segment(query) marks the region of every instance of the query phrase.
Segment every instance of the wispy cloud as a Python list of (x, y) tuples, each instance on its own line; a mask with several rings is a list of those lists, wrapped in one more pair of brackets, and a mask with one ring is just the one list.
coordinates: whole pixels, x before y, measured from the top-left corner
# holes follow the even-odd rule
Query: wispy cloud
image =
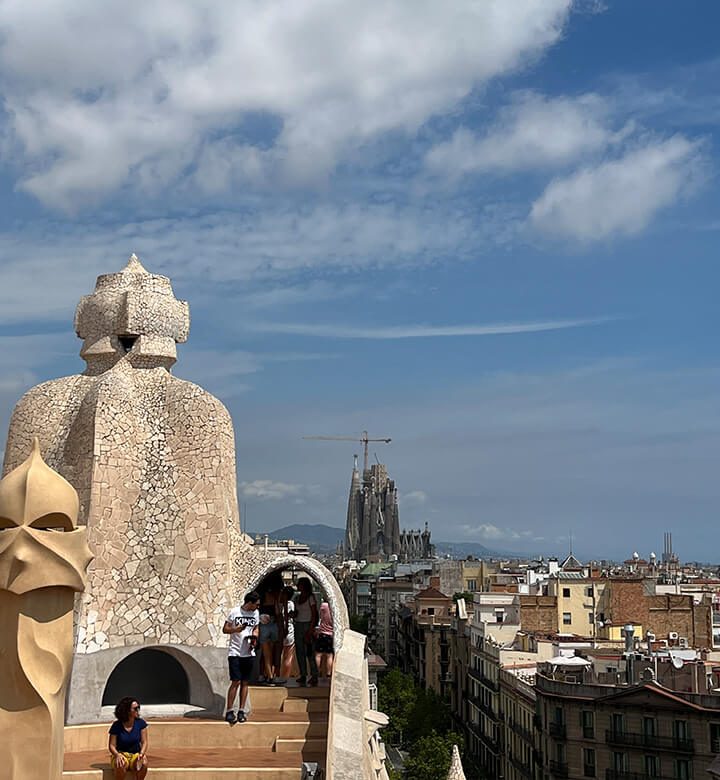
[(499, 111), (497, 118), (484, 134), (476, 134), (466, 127), (459, 128), (450, 139), (437, 145), (428, 152), (425, 163), (432, 171), (448, 176), (487, 171), (506, 172), (538, 169), (566, 164), (601, 150), (621, 140), (627, 134), (627, 128), (619, 130), (613, 128), (611, 102), (599, 95), (586, 94), (575, 97), (564, 96), (552, 98), (532, 92), (520, 92), (511, 96), (511, 101)]
[(699, 142), (678, 135), (665, 140), (651, 140), (625, 153), (622, 157), (584, 168), (566, 177), (553, 180), (532, 206), (529, 219), (533, 226), (544, 233), (585, 242), (600, 240), (617, 235), (634, 235), (643, 230), (658, 213), (697, 188), (702, 179), (703, 145)]
[(303, 503), (308, 497), (320, 495), (323, 491), (320, 486), (312, 484), (308, 485), (291, 483), (266, 479), (258, 479), (248, 482), (241, 482), (239, 486), (241, 497), (263, 501), (270, 500), (281, 500), (294, 499), (294, 503)]
[(383, 340), (419, 338), (486, 336), (504, 335), (550, 331), (597, 325), (610, 321), (616, 318), (603, 317), (599, 318), (542, 321), (538, 322), (482, 324), (435, 326), (420, 324), (401, 326), (386, 326), (373, 328), (342, 325), (301, 323), (256, 323), (250, 327), (259, 332), (309, 336), (325, 338)]

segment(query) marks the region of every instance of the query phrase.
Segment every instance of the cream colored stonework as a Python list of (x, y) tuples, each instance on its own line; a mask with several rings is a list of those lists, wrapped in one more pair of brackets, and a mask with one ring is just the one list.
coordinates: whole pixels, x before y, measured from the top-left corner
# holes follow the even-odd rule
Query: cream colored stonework
[(457, 745), (453, 745), (451, 761), (451, 765), (447, 776), (447, 780), (466, 780), (465, 774), (462, 765), (459, 750)]
[(187, 303), (175, 299), (168, 278), (148, 273), (134, 256), (122, 272), (99, 277), (94, 294), (82, 298), (74, 318), (87, 366), (86, 373), (44, 383), (30, 390), (18, 404), (11, 419), (3, 471), (7, 473), (28, 457), (33, 436), (38, 436), (48, 464), (73, 484), (80, 497), (79, 522), (87, 527), (88, 541), (95, 557), (88, 574), (88, 587), (76, 609), (76, 653), (85, 654), (116, 647), (158, 645), (225, 646), (221, 628), (230, 605), (237, 601), (243, 583), (232, 577), (232, 563), (254, 557), (239, 531), (233, 425), (223, 404), (198, 386), (170, 375), (169, 368), (175, 361), (175, 344), (187, 340), (189, 315)]
[(91, 558), (84, 529), (76, 527), (78, 500), (72, 486), (45, 465), (36, 441), (31, 453), (24, 463), (0, 481), (0, 644), (2, 676), (0, 688), (0, 730), (4, 736), (0, 775), (6, 780), (60, 780), (63, 766), (63, 726), (66, 692), (72, 666), (73, 606), (74, 594), (84, 588), (86, 568)]

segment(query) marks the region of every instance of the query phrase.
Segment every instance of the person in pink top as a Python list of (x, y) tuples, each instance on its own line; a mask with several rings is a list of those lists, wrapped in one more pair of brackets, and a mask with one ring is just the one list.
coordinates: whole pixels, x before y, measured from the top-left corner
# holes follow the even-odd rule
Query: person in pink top
[(329, 680), (332, 674), (334, 655), (333, 630), (334, 630), (332, 614), (328, 602), (324, 601), (320, 606), (319, 611), (319, 623), (316, 630), (316, 639), (315, 643), (316, 659), (316, 663), (320, 676), (324, 665), (325, 675)]

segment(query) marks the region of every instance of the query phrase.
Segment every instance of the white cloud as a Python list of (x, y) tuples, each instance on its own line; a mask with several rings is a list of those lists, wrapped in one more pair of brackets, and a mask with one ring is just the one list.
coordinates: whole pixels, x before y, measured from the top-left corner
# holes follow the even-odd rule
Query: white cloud
[(516, 541), (522, 539), (530, 539), (534, 534), (530, 531), (526, 530), (520, 531), (510, 528), (500, 527), (496, 525), (487, 523), (488, 524), (470, 525), (462, 525), (462, 531), (466, 536), (485, 541), (497, 541), (501, 540), (510, 541)]
[(265, 176), (295, 184), (322, 178), (345, 152), (388, 131), (413, 132), (430, 117), (453, 108), (472, 88), (534, 59), (559, 38), (573, 0), (459, 0), (447, 5), (428, 0), (345, 2), (328, 3), (315, 0), (218, 0), (201, 3), (190, 0), (160, 0), (156, 2), (78, 0), (71, 9), (52, 0), (4, 3), (0, 9), (0, 82), (10, 129), (6, 142), (7, 156), (19, 167), (23, 187), (51, 206), (69, 208), (122, 187), (154, 192), (173, 182), (198, 163), (197, 180), (206, 190), (227, 186), (232, 179), (260, 180)]
[(326, 324), (278, 323), (253, 323), (252, 328), (260, 332), (289, 334), (331, 338), (385, 340), (418, 338), (508, 335), (520, 333), (532, 333), (588, 326), (608, 322), (607, 318), (563, 320), (521, 323), (474, 324), (454, 326), (439, 326), (417, 325), (376, 327), (354, 326)]
[(426, 492), (421, 490), (415, 490), (401, 495), (401, 501), (403, 504), (407, 504), (419, 506), (426, 504), (428, 500), (428, 496)]
[(433, 147), (426, 156), (426, 163), (431, 170), (451, 176), (466, 173), (485, 171), (515, 171), (567, 164), (618, 141), (624, 136), (626, 131), (614, 131), (611, 125), (611, 109), (608, 101), (595, 94), (587, 94), (572, 98), (566, 97), (549, 98), (532, 92), (522, 92), (514, 95), (511, 103), (500, 111), (498, 117), (483, 135), (478, 135), (466, 128), (459, 128), (450, 140)]
[(670, 205), (697, 186), (700, 177), (701, 145), (677, 135), (666, 140), (652, 140), (625, 153), (622, 157), (584, 168), (565, 177), (553, 180), (532, 206), (529, 222), (537, 229), (547, 234), (587, 241), (600, 240), (616, 235), (633, 235), (643, 230), (660, 210)]
[(249, 482), (241, 482), (239, 487), (241, 495), (246, 498), (252, 498), (260, 500), (282, 500), (290, 498), (300, 497), (305, 491), (305, 485), (288, 483), (271, 480), (256, 480)]
[[(248, 303), (254, 309), (302, 300), (303, 283), (311, 298), (333, 297), (332, 284), (299, 282), (294, 276), (315, 269), (358, 269), (411, 266), (444, 262), (449, 257), (456, 261), (468, 260), (488, 248), (506, 245), (518, 231), (520, 215), (503, 213), (491, 207), (460, 212), (440, 205), (348, 204), (323, 203), (299, 208), (272, 203), (260, 212), (224, 212), (115, 224), (32, 223), (0, 236), (0, 322), (61, 318), (69, 324), (80, 295), (91, 291), (95, 275), (116, 271), (124, 266), (130, 253), (136, 251), (150, 271), (169, 274), (180, 297), (192, 294), (190, 306), (200, 306), (207, 290), (215, 308), (226, 290), (231, 290), (236, 308), (238, 291), (230, 285), (251, 280), (257, 299)], [(285, 285), (299, 283), (298, 289), (277, 290), (277, 279)], [(270, 288), (266, 297), (261, 294), (266, 285)]]

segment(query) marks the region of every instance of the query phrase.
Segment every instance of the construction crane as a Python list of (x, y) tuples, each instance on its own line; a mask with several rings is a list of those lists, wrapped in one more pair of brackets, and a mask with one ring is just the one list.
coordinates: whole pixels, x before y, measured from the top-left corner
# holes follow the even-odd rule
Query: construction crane
[(364, 470), (368, 469), (369, 452), (368, 447), (369, 442), (378, 442), (388, 444), (393, 440), (389, 437), (373, 438), (369, 438), (367, 431), (363, 431), (359, 439), (355, 436), (304, 436), (301, 438), (308, 440), (341, 441), (350, 441), (359, 442), (364, 445)]

